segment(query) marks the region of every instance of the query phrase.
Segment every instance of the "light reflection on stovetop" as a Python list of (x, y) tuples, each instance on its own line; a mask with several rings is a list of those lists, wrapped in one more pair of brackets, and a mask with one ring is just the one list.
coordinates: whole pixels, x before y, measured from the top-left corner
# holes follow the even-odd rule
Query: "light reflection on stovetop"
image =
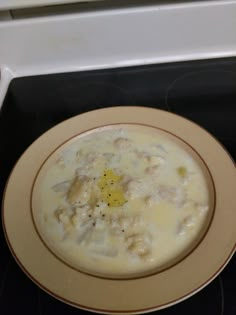
[[(0, 184), (1, 196), (7, 178), (14, 164), (23, 151), (41, 134), (56, 124), (68, 118), (89, 110), (118, 105), (138, 105), (158, 108), (179, 114), (196, 122), (201, 125), (214, 135), (229, 151), (233, 158), (236, 159), (236, 57), (231, 59), (191, 62), (107, 70), (21, 78), (12, 81), (0, 114), (0, 150), (2, 167)], [(27, 314), (49, 315), (54, 314), (77, 314), (78, 310), (53, 298), (38, 288), (27, 278), (16, 264), (9, 251), (5, 242), (2, 229), (0, 229), (0, 314), (8, 315), (20, 312)], [(189, 314), (194, 315), (236, 315), (236, 267), (235, 255), (223, 272), (210, 284), (194, 296), (174, 306), (157, 312), (161, 315)]]
[[(218, 137), (230, 139), (234, 139), (234, 133), (235, 111), (234, 107), (235, 105), (234, 92), (236, 85), (236, 71), (218, 71), (214, 70), (203, 71), (189, 72), (179, 77), (173, 81), (167, 89), (166, 96), (166, 105), (170, 111), (181, 114), (183, 110), (185, 114), (184, 116), (196, 122), (207, 129)], [(209, 95), (206, 91), (215, 89), (214, 95)], [(226, 120), (229, 124), (225, 124), (224, 129), (218, 127), (223, 126)], [(223, 116), (222, 114), (222, 105), (225, 109)]]

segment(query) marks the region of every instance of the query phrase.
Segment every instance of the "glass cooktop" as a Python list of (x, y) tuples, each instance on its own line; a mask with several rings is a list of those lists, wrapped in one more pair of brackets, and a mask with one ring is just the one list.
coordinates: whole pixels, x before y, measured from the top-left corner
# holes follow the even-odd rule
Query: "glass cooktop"
[[(230, 153), (234, 160), (236, 159), (236, 58), (219, 59), (122, 68), (81, 72), (17, 78), (11, 82), (0, 113), (0, 152), (1, 156), (0, 189), (1, 200), (6, 181), (16, 161), (27, 147), (44, 132), (56, 124), (72, 116), (94, 109), (119, 105), (137, 105), (158, 108), (179, 114), (194, 121), (206, 129), (220, 141)], [(20, 269), (9, 252), (1, 226), (0, 231), (0, 315), (10, 315), (18, 313), (42, 315), (61, 314), (71, 315), (81, 313), (89, 313), (69, 306), (55, 299), (37, 287)], [(192, 297), (172, 307), (156, 312), (160, 315), (210, 315), (236, 315), (236, 255), (230, 262), (220, 275), (210, 284)]]

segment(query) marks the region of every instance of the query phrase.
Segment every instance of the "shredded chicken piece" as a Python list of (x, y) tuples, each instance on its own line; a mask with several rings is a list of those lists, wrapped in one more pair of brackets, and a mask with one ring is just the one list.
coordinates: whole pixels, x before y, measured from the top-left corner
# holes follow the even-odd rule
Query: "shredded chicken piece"
[(83, 205), (87, 203), (90, 198), (90, 196), (92, 185), (92, 180), (85, 176), (79, 176), (75, 178), (71, 185), (67, 195), (67, 201), (71, 204), (77, 204)]
[(128, 196), (126, 197), (133, 199), (142, 196), (143, 188), (143, 182), (141, 180), (137, 179), (138, 180), (131, 180), (127, 182), (124, 186), (125, 194)]
[(157, 176), (159, 174), (160, 170), (159, 166), (158, 165), (154, 165), (154, 166), (147, 167), (145, 170), (146, 173), (150, 175), (154, 175)]
[(93, 223), (91, 220), (89, 221), (79, 229), (79, 231), (77, 239), (78, 243), (86, 243), (87, 239), (88, 238), (89, 238), (93, 225)]
[(150, 195), (145, 198), (145, 201), (146, 205), (150, 207), (156, 205), (154, 204), (158, 204), (161, 200), (158, 194), (152, 194), (154, 195)]
[(139, 234), (134, 234), (136, 235), (129, 236), (126, 240), (126, 244), (128, 252), (137, 255), (141, 257), (147, 256), (151, 251), (151, 242), (149, 237), (147, 236), (149, 235)]
[(118, 138), (114, 141), (114, 145), (116, 148), (121, 150), (129, 148), (131, 145), (131, 141), (129, 139), (123, 138)]
[(194, 216), (190, 215), (186, 217), (180, 222), (180, 224), (178, 226), (177, 230), (177, 234), (180, 236), (185, 235), (187, 231), (188, 230), (194, 226), (196, 222), (196, 218)]
[(184, 190), (180, 188), (178, 188), (167, 186), (161, 185), (158, 190), (157, 192), (161, 200), (167, 201), (173, 203), (177, 208), (181, 207), (185, 204), (186, 200), (186, 194)]
[(91, 219), (92, 215), (92, 211), (88, 205), (83, 205), (85, 206), (79, 207), (74, 208), (74, 212), (72, 216), (71, 217), (71, 221), (73, 225), (75, 228), (79, 228), (81, 226), (85, 224)]
[(63, 157), (59, 157), (56, 162), (56, 163), (60, 168), (64, 168), (65, 166), (65, 159), (64, 161)]
[(64, 230), (66, 230), (70, 229), (72, 224), (71, 220), (73, 213), (74, 212), (70, 209), (64, 208), (60, 208), (59, 206), (59, 208), (55, 210), (54, 214), (60, 224), (61, 223), (63, 226)]
[(96, 161), (96, 159), (101, 158), (102, 156), (102, 155), (96, 152), (91, 152), (87, 154), (86, 158), (87, 162), (92, 163)]
[(164, 158), (160, 156), (155, 156), (155, 155), (153, 156), (147, 156), (147, 160), (151, 166), (159, 166), (164, 164), (165, 162), (165, 158)]

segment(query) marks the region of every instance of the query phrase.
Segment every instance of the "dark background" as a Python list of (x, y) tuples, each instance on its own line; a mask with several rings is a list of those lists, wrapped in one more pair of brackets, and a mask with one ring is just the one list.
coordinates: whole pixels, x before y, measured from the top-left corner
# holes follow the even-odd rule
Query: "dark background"
[[(219, 59), (124, 68), (83, 72), (19, 78), (13, 80), (10, 85), (0, 115), (0, 193), (1, 199), (7, 178), (15, 162), (23, 152), (37, 137), (56, 124), (72, 116), (94, 109), (119, 105), (138, 105), (162, 109), (179, 114), (196, 122), (215, 136), (226, 148), (235, 161), (236, 158), (236, 58)], [(71, 315), (81, 313), (89, 313), (74, 308), (54, 299), (32, 283), (20, 269), (10, 254), (4, 238), (2, 227), (0, 227), (0, 315), (10, 315), (18, 313), (42, 315), (61, 314)], [(236, 315), (236, 259), (235, 255), (221, 274), (208, 286), (192, 297), (170, 308), (157, 312), (158, 315), (200, 315)]]

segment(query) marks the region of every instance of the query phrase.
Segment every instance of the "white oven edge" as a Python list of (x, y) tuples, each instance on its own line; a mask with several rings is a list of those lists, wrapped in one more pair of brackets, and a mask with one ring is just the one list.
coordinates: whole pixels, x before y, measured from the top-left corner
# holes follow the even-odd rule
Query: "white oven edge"
[(11, 81), (14, 76), (11, 72), (7, 67), (4, 67), (1, 72), (0, 81), (0, 109), (5, 97), (8, 87)]
[(44, 17), (40, 18), (4, 21), (0, 22), (0, 105), (1, 105), (10, 81), (15, 77), (53, 73), (66, 72), (147, 64), (236, 56), (236, 0), (226, 1), (208, 1), (176, 5), (159, 5), (125, 9), (111, 10)]

